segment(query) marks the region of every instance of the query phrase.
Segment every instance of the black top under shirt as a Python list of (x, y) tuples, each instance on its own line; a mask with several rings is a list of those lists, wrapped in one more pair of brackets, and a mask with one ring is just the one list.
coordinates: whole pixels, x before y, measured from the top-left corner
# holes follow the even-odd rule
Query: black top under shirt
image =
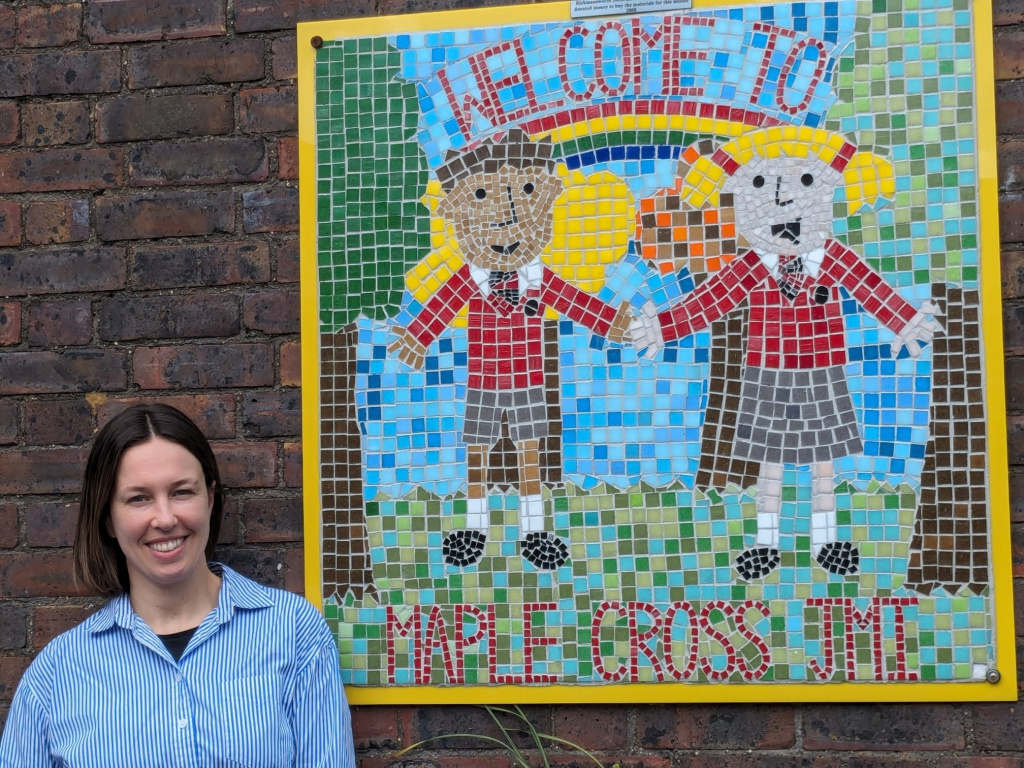
[(193, 628), (178, 632), (169, 634), (157, 635), (171, 654), (175, 661), (179, 661), (190, 640), (195, 633), (198, 627)]

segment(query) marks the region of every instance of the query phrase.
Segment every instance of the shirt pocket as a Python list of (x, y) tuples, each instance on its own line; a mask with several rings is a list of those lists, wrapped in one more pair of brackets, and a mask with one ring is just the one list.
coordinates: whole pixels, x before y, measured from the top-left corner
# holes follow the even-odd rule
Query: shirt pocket
[(281, 698), (281, 681), (277, 674), (267, 674), (224, 681), (222, 688), (222, 707), (220, 715), (227, 765), (248, 768), (280, 768), (291, 764), (294, 756), (293, 738)]

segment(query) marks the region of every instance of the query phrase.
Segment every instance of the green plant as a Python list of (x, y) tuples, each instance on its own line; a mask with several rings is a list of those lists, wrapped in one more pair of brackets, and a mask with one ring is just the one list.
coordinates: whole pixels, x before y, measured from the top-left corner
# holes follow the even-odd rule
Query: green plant
[[(467, 733), (446, 734), (430, 737), (404, 748), (395, 754), (395, 758), (401, 756), (430, 742), (445, 738), (459, 737), (466, 738), (474, 738), (498, 744), (510, 752), (515, 766), (519, 768), (532, 768), (535, 764), (528, 761), (527, 756), (516, 744), (513, 734), (528, 734), (538, 753), (544, 768), (551, 768), (545, 742), (555, 744), (583, 754), (599, 768), (604, 768), (604, 764), (599, 761), (595, 755), (581, 746), (565, 739), (539, 732), (533, 725), (518, 705), (513, 705), (511, 709), (485, 705), (483, 707), (493, 720), (502, 734), (501, 738), (492, 736)], [(510, 725), (503, 723), (499, 715), (504, 715), (520, 722)], [(619, 768), (619, 764), (615, 763), (611, 768)]]

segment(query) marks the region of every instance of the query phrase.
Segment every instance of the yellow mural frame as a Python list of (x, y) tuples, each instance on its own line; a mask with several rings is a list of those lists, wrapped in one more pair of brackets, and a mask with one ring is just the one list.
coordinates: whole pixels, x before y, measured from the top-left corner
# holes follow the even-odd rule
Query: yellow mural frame
[[(998, 470), (989, 472), (990, 542), (992, 557), (995, 663), (1001, 677), (996, 682), (810, 682), (727, 684), (678, 682), (644, 683), (348, 687), (348, 699), (354, 705), (544, 703), (587, 703), (606, 700), (622, 703), (661, 703), (695, 701), (713, 703), (834, 702), (1016, 701), (1017, 696), (1008, 479), (1003, 368), (1001, 313), (994, 311), (982, 313), (989, 466)], [(300, 263), (302, 306), (303, 445), (320, 446), (318, 337), (316, 225), (316, 155), (314, 71), (315, 53), (311, 40), (520, 23), (571, 20), (569, 2), (547, 2), (538, 4), (374, 18), (302, 23), (297, 26), (300, 187)], [(1001, 296), (999, 268), (999, 241), (992, 19), (990, 0), (973, 0), (972, 11), (977, 105), (980, 248), (982, 264), (981, 295)], [(307, 451), (303, 462), (305, 559), (305, 590), (307, 599), (321, 609), (319, 469), (316, 452)], [(756, 0), (728, 3), (694, 0), (694, 9), (753, 4)]]

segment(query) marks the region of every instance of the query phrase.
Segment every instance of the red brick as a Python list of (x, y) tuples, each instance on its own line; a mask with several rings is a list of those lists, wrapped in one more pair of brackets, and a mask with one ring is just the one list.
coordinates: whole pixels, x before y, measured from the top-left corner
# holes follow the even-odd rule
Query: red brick
[(82, 14), (82, 5), (78, 3), (48, 5), (31, 5), (21, 7), (18, 12), (18, 29), (17, 42), (20, 47), (52, 47), (68, 45), (78, 40), (81, 26)]
[(5, 656), (0, 658), (0, 699), (9, 699), (13, 697), (20, 679), (31, 662), (31, 658), (26, 656)]
[(1004, 358), (1004, 377), (1006, 384), (1006, 406), (1008, 410), (1024, 410), (1024, 387), (1019, 385), (1024, 382), (1024, 357), (1010, 356)]
[(348, 0), (343, 5), (331, 0), (234, 0), (234, 30), (240, 33), (282, 29), (293, 30), (297, 22), (340, 18), (344, 16), (369, 16), (374, 14), (374, 4), (372, 0)]
[(127, 380), (124, 352), (120, 350), (89, 350), (7, 352), (0, 356), (0, 394), (22, 394), (87, 392), (95, 390), (112, 391), (123, 389)]
[(183, 412), (193, 420), (208, 439), (230, 438), (236, 436), (234, 397), (230, 394), (199, 394), (197, 395), (164, 395), (152, 397), (134, 397), (102, 400), (96, 406), (97, 427), (101, 427), (116, 415), (132, 405), (162, 403), (172, 406)]
[(284, 464), (284, 482), (286, 487), (302, 487), (303, 483), (302, 468), (302, 448), (301, 443), (295, 442), (291, 443), (287, 442), (283, 444)]
[(229, 548), (218, 551), (218, 558), (232, 569), (261, 584), (274, 588), (283, 589), (285, 585), (285, 558), (287, 550), (279, 547), (275, 548), (245, 549)]
[[(358, 768), (419, 768), (423, 767), (438, 768), (511, 768), (512, 765), (507, 757), (500, 755), (475, 756), (470, 755), (447, 756), (432, 754), (427, 760), (416, 760), (414, 756), (420, 753), (414, 751), (409, 757), (393, 757), (358, 756)], [(573, 768), (590, 768), (594, 765), (589, 761), (585, 764), (581, 764)], [(522, 764), (517, 762), (514, 768), (519, 768)], [(432, 747), (428, 745), (422, 749), (428, 750)]]
[(232, 95), (225, 93), (206, 94), (136, 95), (107, 99), (97, 104), (95, 111), (97, 141), (101, 143), (218, 135), (231, 133), (234, 126)]
[(234, 201), (231, 191), (210, 191), (191, 190), (100, 198), (96, 205), (96, 232), (103, 241), (206, 235), (216, 232), (232, 232), (234, 225)]
[(73, 561), (70, 549), (34, 551), (25, 553), (11, 552), (0, 556), (0, 597), (50, 597), (81, 596), (87, 594), (82, 587), (76, 584), (73, 575)]
[(28, 638), (27, 633), (28, 605), (13, 603), (0, 604), (0, 650), (19, 650), (26, 647)]
[(286, 387), (301, 386), (301, 348), (299, 340), (282, 344), (280, 348), (280, 367), (281, 385)]
[(994, 0), (992, 5), (993, 21), (996, 26), (1012, 25), (1024, 22), (1024, 4), (1019, 0)]
[(1024, 467), (1017, 466), (1015, 467), (1011, 466), (1009, 473), (1009, 482), (1011, 509), (1011, 520), (1014, 522), (1024, 522)]
[(225, 486), (231, 488), (268, 488), (277, 486), (277, 447), (275, 443), (252, 442), (218, 443), (213, 444), (222, 480)]
[(1019, 80), (1008, 82), (996, 82), (996, 103), (997, 133), (1002, 134), (1017, 134), (1024, 133), (1024, 81)]
[(14, 255), (0, 253), (0, 295), (36, 295), (82, 291), (94, 291), (117, 290), (125, 286), (126, 270), (124, 249), (110, 247), (96, 248), (91, 247), (48, 251), (21, 251)]
[(56, 501), (46, 501), (26, 504), (25, 512), (27, 543), (31, 547), (68, 547), (73, 545), (79, 505)]
[(300, 278), (299, 242), (294, 238), (281, 239), (276, 249), (276, 260), (277, 264), (276, 279), (278, 283), (297, 283)]
[(8, 346), (18, 344), (21, 338), (21, 304), (18, 302), (5, 302), (0, 304), (0, 346)]
[(589, 750), (625, 750), (628, 746), (628, 720), (624, 711), (616, 707), (604, 707), (599, 710), (586, 706), (572, 706), (564, 705), (555, 710), (552, 735), (583, 745)]
[(25, 445), (50, 445), (79, 444), (91, 439), (96, 426), (92, 406), (84, 399), (76, 398), (68, 400), (27, 400), (24, 405), (25, 421)]
[(15, 143), (18, 139), (19, 129), (19, 114), (17, 102), (12, 101), (0, 101), (0, 145), (6, 145)]
[(288, 591), (300, 595), (305, 595), (305, 583), (304, 556), (302, 548), (297, 547), (286, 550), (284, 558), (284, 581), (283, 588)]
[(134, 42), (165, 39), (188, 38), (222, 35), (226, 32), (225, 0), (92, 0), (88, 4), (86, 19), (86, 32), (92, 43)]
[(293, 137), (279, 138), (277, 142), (278, 166), (278, 178), (286, 180), (294, 180), (298, 179), (299, 169), (298, 146), (297, 138)]
[(1002, 307), (1002, 346), (1006, 351), (1008, 355), (1024, 350), (1024, 306), (1005, 303)]
[(252, 331), (257, 331), (269, 334), (286, 334), (299, 332), (299, 319), (300, 307), (298, 291), (277, 291), (273, 292), (245, 295), (243, 315), (246, 328)]
[(10, 398), (5, 398), (0, 401), (0, 444), (13, 444), (17, 442), (20, 429), (20, 423), (18, 407), (18, 403), (14, 400)]
[(1024, 140), (1009, 140), (997, 144), (999, 184), (1000, 190), (1014, 192), (1024, 190)]
[(82, 448), (54, 448), (35, 450), (4, 450), (0, 452), (3, 461), (4, 471), (0, 476), (0, 493), (11, 494), (36, 493), (41, 494), (74, 493), (79, 492), (82, 470), (86, 457), (86, 450)]
[(163, 347), (145, 347), (134, 350), (134, 369), (136, 383), (144, 389), (241, 387), (271, 386), (274, 378), (272, 347), (265, 344), (235, 344), (221, 343)]
[(245, 522), (245, 543), (302, 542), (303, 526), (302, 498), (263, 498), (247, 499), (243, 504), (243, 518)]
[(1024, 416), (1018, 415), (1008, 415), (1007, 420), (1008, 444), (1008, 460), (1011, 465), (1017, 465), (1024, 464)]
[(1002, 252), (1001, 259), (1002, 295), (1004, 299), (1011, 299), (1024, 297), (1024, 250), (1011, 250)]
[(266, 146), (262, 140), (238, 139), (215, 139), (193, 143), (171, 142), (138, 147), (129, 154), (129, 179), (132, 186), (155, 186), (173, 184), (216, 184), (265, 180), (269, 174)]
[(99, 50), (81, 51), (65, 49), (58, 49), (51, 51), (8, 55), (0, 59), (0, 97), (8, 98), (35, 95), (107, 93), (121, 90), (120, 78), (121, 66), (120, 52), (115, 50)]
[[(1024, 604), (1024, 580), (1014, 579), (1012, 589), (1013, 589), (1014, 601), (1015, 607)], [(1014, 623), (1015, 633), (1019, 638), (1024, 632), (1024, 616), (1022, 616), (1020, 611), (1014, 611)]]
[(16, 43), (16, 11), (10, 4), (0, 6), (0, 49), (6, 49), (13, 48)]
[(674, 707), (666, 706), (653, 708), (646, 712), (638, 736), (641, 747), (652, 749), (699, 748), (706, 749), (786, 749), (793, 747), (796, 741), (794, 710), (788, 706), (749, 706), (740, 708), (732, 706), (704, 706), (696, 707), (683, 705)]
[[(659, 756), (623, 756), (601, 753), (594, 755), (601, 765), (617, 764), (621, 768), (672, 768), (672, 758)], [(566, 753), (548, 753), (549, 764), (554, 768), (589, 768), (594, 764), (589, 758), (578, 752)], [(446, 758), (451, 762), (447, 765), (442, 761), (443, 768), (469, 768), (464, 761), (454, 758)], [(479, 758), (479, 760), (492, 760), (501, 758)], [(481, 763), (479, 768), (483, 768), (489, 763)]]
[(235, 336), (240, 330), (238, 299), (233, 296), (221, 294), (197, 295), (149, 296), (141, 297), (126, 296), (102, 300), (98, 313), (98, 326), (99, 338), (104, 341), (155, 340), (186, 338)]
[(1022, 53), (1024, 49), (1024, 31), (1013, 29), (996, 29), (993, 41), (994, 71), (996, 80), (1012, 80), (1024, 76), (1024, 57)]
[(128, 84), (130, 89), (216, 83), (234, 83), (262, 79), (264, 75), (264, 41), (257, 38), (235, 38), (163, 43), (134, 47), (128, 51)]
[(278, 87), (244, 90), (240, 91), (239, 121), (241, 131), (262, 133), (286, 131), (295, 132), (297, 128), (297, 90), (295, 86), (282, 86)]
[[(461, 706), (436, 706), (402, 709), (400, 713), (404, 738), (408, 744), (435, 737), (440, 737), (431, 742), (432, 748), (440, 750), (475, 750), (492, 748), (491, 744), (481, 739), (450, 736), (456, 733), (469, 733), (498, 738), (502, 735), (488, 713), (479, 707)], [(528, 706), (523, 708), (530, 721), (542, 732), (550, 732), (550, 708)], [(531, 741), (525, 736), (514, 736), (517, 744), (527, 748)]]
[(19, 532), (18, 509), (16, 505), (12, 504), (0, 504), (0, 550), (11, 549), (18, 545)]
[(21, 208), (19, 203), (12, 201), (0, 201), (0, 247), (16, 246), (20, 244), (22, 235)]
[(371, 749), (393, 749), (400, 748), (402, 744), (398, 729), (398, 725), (401, 711), (398, 707), (380, 706), (367, 707), (363, 706), (351, 707), (352, 728), (356, 749), (360, 750)]
[(268, 190), (262, 189), (251, 190), (243, 193), (243, 225), (245, 233), (298, 231), (298, 190), (292, 186)]
[(32, 644), (35, 649), (40, 649), (57, 636), (79, 624), (96, 611), (98, 605), (60, 605), (58, 606), (37, 606), (33, 608), (33, 627)]
[(857, 705), (820, 705), (804, 711), (803, 719), (804, 729), (803, 748), (809, 750), (935, 751), (964, 749), (966, 738), (963, 720), (957, 708), (946, 704), (907, 704)]
[(38, 245), (58, 243), (80, 242), (88, 239), (90, 222), (89, 201), (85, 199), (70, 200), (66, 199), (31, 202), (27, 204), (25, 214), (25, 238), (28, 242)]
[(1024, 194), (1013, 194), (1001, 196), (999, 204), (1000, 240), (1005, 249), (1006, 244), (1024, 242)]
[[(82, 469), (85, 465), (86, 449), (69, 449), (62, 448), (37, 451), (11, 450), (0, 451), (4, 470), (0, 477), (0, 494), (77, 494), (82, 482)], [(3, 579), (0, 579), (0, 593), (3, 589)]]
[(267, 282), (270, 278), (269, 246), (261, 240), (248, 241), (162, 245), (140, 245), (135, 249), (131, 283), (138, 288), (149, 289), (258, 283)]
[(301, 432), (301, 392), (296, 388), (286, 390), (272, 390), (252, 392), (243, 398), (243, 425), (244, 433), (247, 437), (262, 438), (290, 436), (298, 436)]
[(89, 299), (80, 300), (44, 302), (30, 305), (27, 321), (27, 340), (30, 345), (37, 346), (72, 345), (86, 345), (92, 340), (92, 304)]
[(1024, 750), (1024, 731), (1021, 727), (1021, 716), (1020, 705), (1013, 703), (976, 704), (973, 708), (974, 739), (975, 747), (982, 750), (1019, 751)]
[[(841, 764), (838, 756), (797, 754), (788, 752), (776, 753), (728, 753), (728, 757), (724, 759), (723, 753), (703, 752), (687, 757), (687, 768), (758, 768), (840, 768)], [(868, 768), (876, 763), (865, 764), (862, 768)], [(856, 763), (850, 763), (848, 768), (855, 768)]]
[(223, 494), (222, 521), (217, 544), (238, 544), (240, 537), (241, 502), (237, 497), (230, 493)]
[(106, 149), (58, 148), (54, 149), (18, 151), (0, 155), (0, 193), (44, 192), (67, 190), (95, 190), (120, 186), (123, 182), (123, 154), (122, 150)]
[(22, 121), (25, 137), (25, 144), (29, 146), (47, 146), (67, 144), (80, 144), (88, 141), (90, 134), (89, 104), (84, 101), (66, 101), (60, 102), (26, 103), (22, 109)]
[(272, 75), (275, 80), (282, 80), (293, 79), (297, 77), (297, 62), (296, 39), (294, 35), (274, 38), (271, 49), (272, 55)]

